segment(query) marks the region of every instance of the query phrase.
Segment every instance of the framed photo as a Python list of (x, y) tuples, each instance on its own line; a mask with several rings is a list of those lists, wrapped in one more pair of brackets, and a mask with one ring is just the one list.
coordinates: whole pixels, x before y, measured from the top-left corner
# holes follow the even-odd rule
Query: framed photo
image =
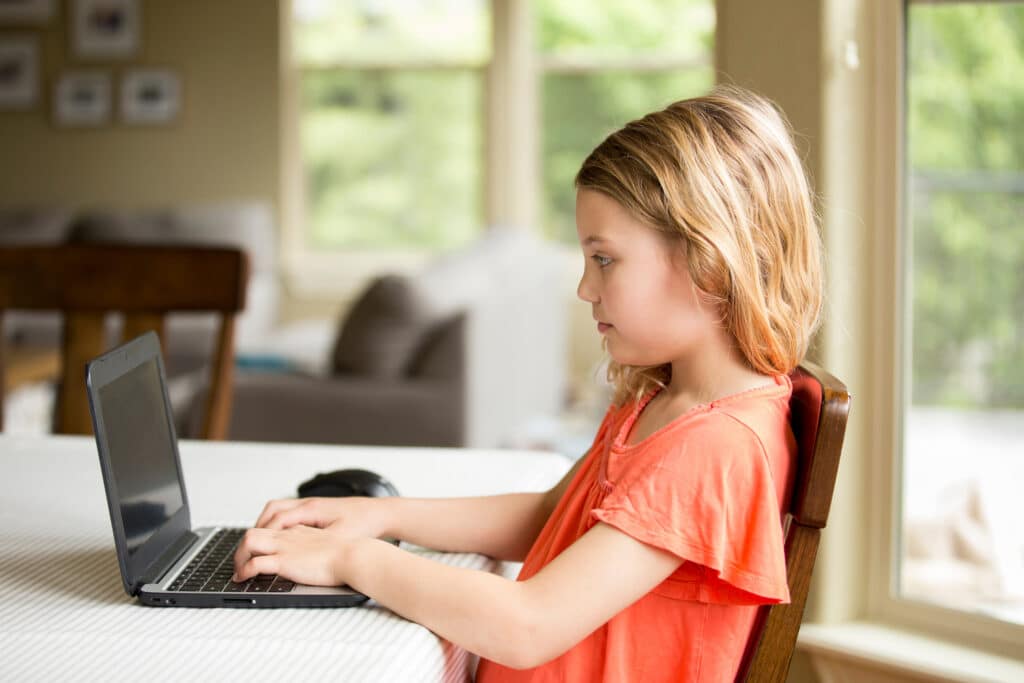
[(0, 110), (20, 110), (29, 109), (37, 103), (39, 85), (38, 44), (34, 37), (12, 37), (0, 39)]
[(133, 56), (138, 51), (140, 16), (140, 8), (137, 0), (74, 0), (72, 23), (73, 49), (75, 56), (82, 58), (113, 58)]
[(111, 102), (112, 80), (109, 73), (98, 71), (82, 71), (65, 73), (56, 84), (54, 94), (54, 118), (57, 123), (64, 126), (97, 126), (109, 122), (111, 115)]
[(49, 20), (53, 17), (55, 6), (55, 0), (0, 0), (0, 23), (7, 24), (42, 24)]
[(127, 124), (164, 124), (173, 121), (177, 116), (180, 106), (180, 80), (175, 72), (164, 69), (135, 69), (126, 72), (121, 85), (121, 118)]

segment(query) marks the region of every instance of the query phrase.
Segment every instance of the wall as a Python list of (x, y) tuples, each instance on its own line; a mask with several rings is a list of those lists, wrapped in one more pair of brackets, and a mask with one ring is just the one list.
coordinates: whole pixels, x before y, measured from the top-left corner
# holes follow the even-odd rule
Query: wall
[[(0, 33), (40, 36), (41, 99), (31, 112), (0, 112), (0, 207), (46, 204), (77, 206), (151, 206), (172, 203), (251, 198), (279, 207), (278, 3), (272, 0), (147, 0), (141, 3), (140, 51), (130, 60), (84, 61), (71, 54), (68, 18), (71, 2), (58, 2), (58, 16), (40, 28), (2, 27)], [(131, 66), (169, 67), (177, 71), (182, 82), (182, 109), (176, 122), (166, 126), (128, 126), (117, 121), (116, 110), (112, 123), (101, 128), (84, 129), (57, 127), (51, 114), (53, 86), (62, 72), (72, 69), (97, 68), (113, 73), (115, 102), (119, 76)]]
[(823, 5), (819, 0), (789, 0), (785, 2), (766, 2), (755, 0), (718, 0), (715, 57), (715, 66), (719, 81), (735, 83), (752, 89), (770, 98), (780, 105), (796, 131), (798, 148), (813, 182), (821, 177), (822, 161), (821, 143), (823, 128), (821, 105), (822, 81), (821, 47), (820, 40)]

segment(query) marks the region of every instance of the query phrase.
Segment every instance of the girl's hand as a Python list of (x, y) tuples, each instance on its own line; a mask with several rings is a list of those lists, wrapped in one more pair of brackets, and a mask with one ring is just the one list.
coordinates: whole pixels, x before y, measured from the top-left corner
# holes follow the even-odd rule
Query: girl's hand
[(271, 575), (276, 574), (293, 581), (310, 585), (329, 586), (339, 586), (346, 583), (346, 559), (352, 537), (334, 528), (320, 529), (307, 526), (295, 526), (285, 530), (250, 529), (239, 544), (234, 555), (235, 572), (232, 581), (241, 582), (259, 574)]
[(311, 498), (272, 500), (265, 506), (254, 527), (272, 530), (283, 530), (298, 526), (322, 528), (330, 527), (351, 537), (363, 537), (376, 538), (386, 533), (387, 527), (383, 503), (385, 499), (357, 497), (344, 497), (340, 498)]

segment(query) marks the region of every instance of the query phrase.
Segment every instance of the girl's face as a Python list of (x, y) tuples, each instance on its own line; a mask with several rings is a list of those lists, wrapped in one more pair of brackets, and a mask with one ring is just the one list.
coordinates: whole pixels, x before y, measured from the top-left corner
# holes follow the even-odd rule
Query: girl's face
[(597, 191), (583, 189), (577, 192), (576, 211), (577, 232), (585, 260), (585, 269), (577, 290), (578, 297), (591, 304), (593, 317), (598, 322), (598, 330), (606, 339), (608, 352), (615, 361), (623, 365), (648, 366), (674, 362), (691, 357), (705, 344), (720, 343), (722, 326), (714, 307), (705, 302), (689, 276), (681, 243), (672, 241), (632, 216), (616, 201)]

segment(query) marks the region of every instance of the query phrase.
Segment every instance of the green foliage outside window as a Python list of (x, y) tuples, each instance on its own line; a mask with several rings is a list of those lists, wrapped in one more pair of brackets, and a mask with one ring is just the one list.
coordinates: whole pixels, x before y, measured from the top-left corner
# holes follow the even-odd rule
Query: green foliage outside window
[[(489, 4), (483, 0), (447, 0), (347, 2), (328, 0), (295, 0), (294, 55), (302, 70), (301, 139), (307, 197), (306, 206), (309, 242), (318, 248), (450, 249), (471, 239), (484, 227), (484, 68), (490, 57)], [(632, 71), (612, 68), (580, 72), (538, 72), (542, 117), (542, 178), (538, 180), (544, 233), (556, 240), (575, 243), (573, 176), (584, 158), (607, 134), (630, 120), (669, 103), (708, 90), (713, 79), (710, 61), (715, 12), (711, 0), (545, 0), (532, 3), (538, 60), (550, 56), (597, 60), (635, 57), (703, 60), (699, 67)], [(409, 68), (417, 62), (454, 64), (448, 68)]]
[[(968, 5), (911, 4), (908, 40), (908, 209), (912, 266), (912, 396), (915, 404), (1024, 407), (1024, 134), (1024, 3), (983, 3)], [(484, 67), (490, 56), (489, 5), (481, 0), (439, 0), (419, 2), (341, 3), (325, 0), (297, 0), (296, 54), (301, 63), (323, 66), (339, 59), (350, 67), (306, 69), (302, 82), (302, 148), (305, 161), (311, 243), (324, 248), (451, 248), (476, 237), (484, 223)], [(538, 60), (554, 60), (554, 66), (537, 74), (541, 108), (541, 217), (544, 234), (557, 241), (575, 242), (573, 177), (586, 154), (609, 133), (630, 120), (674, 101), (706, 91), (712, 84), (713, 3), (708, 0), (542, 0), (533, 4)], [(637, 57), (706, 60), (704, 67), (632, 70), (614, 66), (616, 59)], [(460, 62), (465, 68), (386, 69), (380, 66), (392, 58)], [(610, 63), (605, 69), (563, 68), (566, 63)]]
[(407, 71), (353, 70), (307, 74), (303, 80), (302, 146), (306, 169), (307, 219), (312, 243), (324, 247), (390, 249), (451, 248), (478, 236), (482, 220), (482, 128), (480, 121), (482, 78), (476, 70)]
[(582, 162), (592, 149), (609, 134), (631, 120), (664, 107), (674, 101), (706, 92), (712, 84), (711, 68), (698, 70), (640, 73), (605, 72), (590, 74), (554, 74), (544, 77), (543, 156), (543, 211), (542, 220), (546, 235), (555, 240), (572, 244), (576, 244), (574, 178)]
[(912, 399), (915, 404), (1024, 408), (1024, 133), (1024, 3), (965, 5), (911, 5), (908, 26), (908, 202), (912, 259)]
[(714, 28), (714, 5), (710, 0), (642, 0), (586, 3), (575, 0), (548, 0), (536, 4), (536, 42), (540, 56), (595, 61), (642, 56), (656, 63), (659, 58), (671, 63), (690, 58), (698, 66), (647, 71), (605, 70), (584, 73), (551, 71), (542, 78), (542, 161), (543, 189), (542, 222), (545, 234), (556, 241), (576, 243), (574, 177), (586, 155), (609, 134), (631, 120), (678, 100), (704, 93), (714, 84), (711, 62)]
[(301, 72), (301, 149), (305, 174), (307, 235), (310, 246), (325, 249), (451, 249), (474, 238), (483, 226), (483, 128), (484, 66), (490, 56), (489, 4), (484, 0), (375, 0), (364, 2), (339, 2), (335, 0), (295, 0), (293, 52)]

